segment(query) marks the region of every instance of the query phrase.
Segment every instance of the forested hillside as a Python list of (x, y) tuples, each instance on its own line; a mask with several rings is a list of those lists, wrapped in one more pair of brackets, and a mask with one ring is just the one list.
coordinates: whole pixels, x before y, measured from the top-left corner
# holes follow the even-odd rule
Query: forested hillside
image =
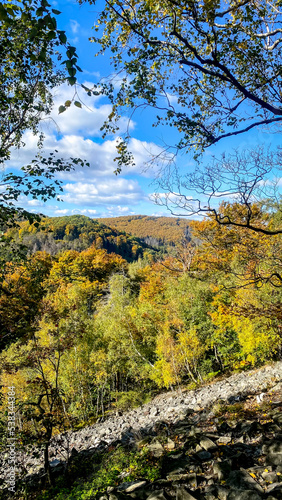
[(104, 218), (102, 219), (105, 224), (120, 231), (124, 231), (127, 233), (142, 239), (148, 244), (154, 246), (172, 245), (173, 246), (180, 242), (183, 236), (189, 236), (189, 222), (183, 218), (146, 216), (138, 215), (134, 215), (132, 216), (125, 216), (109, 218)]
[[(17, 423), (18, 435), (24, 444), (34, 439), (48, 445), (52, 434), (74, 426), (84, 425), (113, 410), (124, 409), (141, 403), (153, 393), (182, 384), (194, 384), (211, 379), (218, 374), (259, 365), (281, 356), (281, 235), (272, 236), (218, 225), (212, 216), (201, 222), (191, 222), (191, 230), (198, 244), (185, 241), (180, 243), (175, 254), (154, 262), (145, 257), (129, 263), (119, 255), (93, 245), (79, 252), (74, 249), (62, 250), (56, 256), (41, 250), (32, 254), (20, 263), (6, 261), (1, 272), (0, 316), (1, 350), (0, 360), (4, 397), (2, 401), (1, 425), (5, 428), (7, 416), (5, 399), (11, 386), (15, 387), (18, 402)], [(279, 216), (265, 212), (253, 204), (257, 226), (274, 229), (279, 222)], [(221, 208), (227, 213), (231, 210), (239, 223), (242, 216), (240, 206), (235, 203)], [(60, 234), (60, 226), (53, 228), (61, 238), (66, 234), (65, 226)], [(3, 432), (3, 445), (7, 436)]]
[(12, 238), (15, 243), (19, 243), (27, 247), (28, 253), (33, 253), (37, 251), (45, 251), (52, 255), (64, 250), (72, 250), (81, 251), (87, 249), (90, 245), (94, 245), (97, 249), (105, 249), (109, 252), (117, 253), (127, 260), (131, 261), (143, 256), (144, 251), (151, 252), (151, 247), (136, 237), (124, 233), (119, 230), (111, 228), (104, 224), (102, 220), (94, 220), (88, 217), (81, 215), (75, 215), (73, 216), (55, 217), (51, 218), (45, 217), (38, 223), (31, 224), (27, 221), (21, 222), (18, 226), (7, 231), (7, 236)]

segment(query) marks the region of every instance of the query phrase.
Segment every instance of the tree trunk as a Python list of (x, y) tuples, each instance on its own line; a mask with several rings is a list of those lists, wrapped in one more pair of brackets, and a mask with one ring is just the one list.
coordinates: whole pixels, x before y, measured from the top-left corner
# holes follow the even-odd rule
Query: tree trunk
[(221, 358), (217, 350), (217, 346), (215, 344), (214, 346), (214, 350), (215, 358), (220, 368), (220, 371), (223, 372), (224, 370), (224, 366), (222, 362)]
[(44, 468), (46, 476), (47, 479), (50, 485), (54, 485), (54, 479), (52, 476), (52, 474), (49, 459), (49, 448), (50, 442), (52, 435), (52, 425), (50, 425), (46, 427), (46, 440), (44, 450)]

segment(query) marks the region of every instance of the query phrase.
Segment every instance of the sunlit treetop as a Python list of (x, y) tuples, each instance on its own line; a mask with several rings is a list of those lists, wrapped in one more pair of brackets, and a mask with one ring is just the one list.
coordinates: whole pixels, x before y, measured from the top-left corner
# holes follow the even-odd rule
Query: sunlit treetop
[(115, 129), (116, 117), (126, 107), (150, 106), (156, 109), (156, 124), (168, 124), (176, 128), (180, 135), (179, 141), (172, 145), (174, 151), (192, 149), (198, 153), (225, 137), (241, 134), (257, 126), (279, 123), (282, 119), (281, 92), (281, 34), (282, 6), (280, 0), (248, 0), (236, 1), (192, 0), (183, 1), (165, 0), (160, 3), (151, 0), (143, 1), (119, 1), (105, 0), (95, 27), (97, 34), (92, 40), (100, 43), (102, 53), (110, 50), (115, 74), (115, 86), (111, 80), (104, 81), (103, 90), (112, 98), (113, 112), (105, 126), (105, 132)]
[[(77, 158), (59, 159), (55, 150), (47, 158), (42, 151), (44, 136), (39, 125), (51, 112), (53, 104), (52, 89), (66, 80), (71, 86), (76, 84), (76, 73), (81, 70), (77, 65), (76, 49), (68, 43), (65, 32), (57, 28), (57, 17), (61, 12), (53, 9), (47, 0), (15, 0), (0, 4), (0, 44), (1, 48), (0, 67), (0, 168), (5, 166), (10, 157), (12, 149), (24, 146), (24, 134), (30, 130), (38, 139), (38, 150), (30, 164), (22, 166), (20, 174), (4, 173), (0, 178), (0, 228), (15, 224), (16, 218), (24, 217), (30, 220), (39, 218), (18, 206), (20, 196), (28, 196), (45, 201), (50, 198), (57, 196), (58, 192), (62, 191), (61, 182), (56, 179), (52, 181), (58, 172), (72, 170), (75, 164), (82, 166), (86, 163)], [(60, 113), (66, 107), (61, 105)], [(0, 233), (0, 241), (4, 240)], [(74, 99), (76, 94), (74, 89)]]
[[(14, 2), (0, 3), (0, 32), (1, 48), (0, 71), (0, 164), (9, 159), (11, 147), (21, 147), (23, 133), (28, 129), (37, 134), (40, 120), (50, 113), (53, 101), (51, 92), (53, 88), (66, 79), (72, 85), (76, 83), (75, 73), (80, 69), (76, 64), (77, 60), (76, 49), (70, 46), (67, 40), (65, 32), (57, 28), (57, 17), (61, 12), (51, 7), (47, 0), (15, 0)], [(64, 55), (65, 60), (61, 61)]]

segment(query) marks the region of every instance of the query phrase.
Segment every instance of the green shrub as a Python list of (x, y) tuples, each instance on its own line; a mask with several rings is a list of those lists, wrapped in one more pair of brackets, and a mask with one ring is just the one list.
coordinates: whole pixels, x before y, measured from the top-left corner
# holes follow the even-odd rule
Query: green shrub
[(147, 398), (145, 394), (140, 392), (131, 390), (132, 391), (125, 392), (121, 392), (113, 393), (113, 394), (117, 399), (117, 400), (114, 404), (117, 410), (124, 411), (140, 406), (146, 402)]
[(130, 451), (120, 446), (103, 454), (99, 459), (101, 461), (94, 472), (90, 481), (86, 482), (80, 479), (76, 482), (71, 489), (62, 488), (59, 492), (56, 487), (46, 493), (46, 495), (39, 497), (45, 500), (89, 500), (94, 498), (97, 494), (101, 494), (106, 491), (107, 487), (112, 486), (116, 486), (125, 481), (133, 481), (139, 479), (145, 479), (149, 481), (155, 481), (161, 477), (161, 461), (157, 458), (153, 457), (147, 448), (143, 447), (140, 451)]

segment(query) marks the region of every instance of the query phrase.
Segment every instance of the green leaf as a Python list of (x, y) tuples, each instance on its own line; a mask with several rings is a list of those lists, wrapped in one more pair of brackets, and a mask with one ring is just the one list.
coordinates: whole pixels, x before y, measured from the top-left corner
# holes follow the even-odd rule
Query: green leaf
[(77, 80), (74, 76), (71, 76), (66, 79), (70, 85), (74, 85), (75, 84)]
[(82, 106), (80, 102), (79, 101), (75, 101), (74, 104), (76, 107), (81, 108), (82, 108)]
[(3, 21), (7, 21), (9, 18), (8, 14), (7, 13), (7, 12), (3, 6), (3, 5), (0, 4), (0, 20)]
[(76, 73), (76, 69), (72, 68), (67, 70), (69, 71), (68, 72), (71, 77), (74, 77)]
[(65, 44), (67, 42), (67, 38), (65, 34), (65, 32), (61, 31), (59, 35), (59, 39), (61, 43)]
[(60, 115), (62, 113), (65, 111), (66, 111), (66, 107), (62, 105), (61, 105), (58, 110)]
[(66, 54), (69, 59), (71, 59), (75, 53), (76, 52), (76, 48), (72, 46), (69, 46), (67, 51)]

